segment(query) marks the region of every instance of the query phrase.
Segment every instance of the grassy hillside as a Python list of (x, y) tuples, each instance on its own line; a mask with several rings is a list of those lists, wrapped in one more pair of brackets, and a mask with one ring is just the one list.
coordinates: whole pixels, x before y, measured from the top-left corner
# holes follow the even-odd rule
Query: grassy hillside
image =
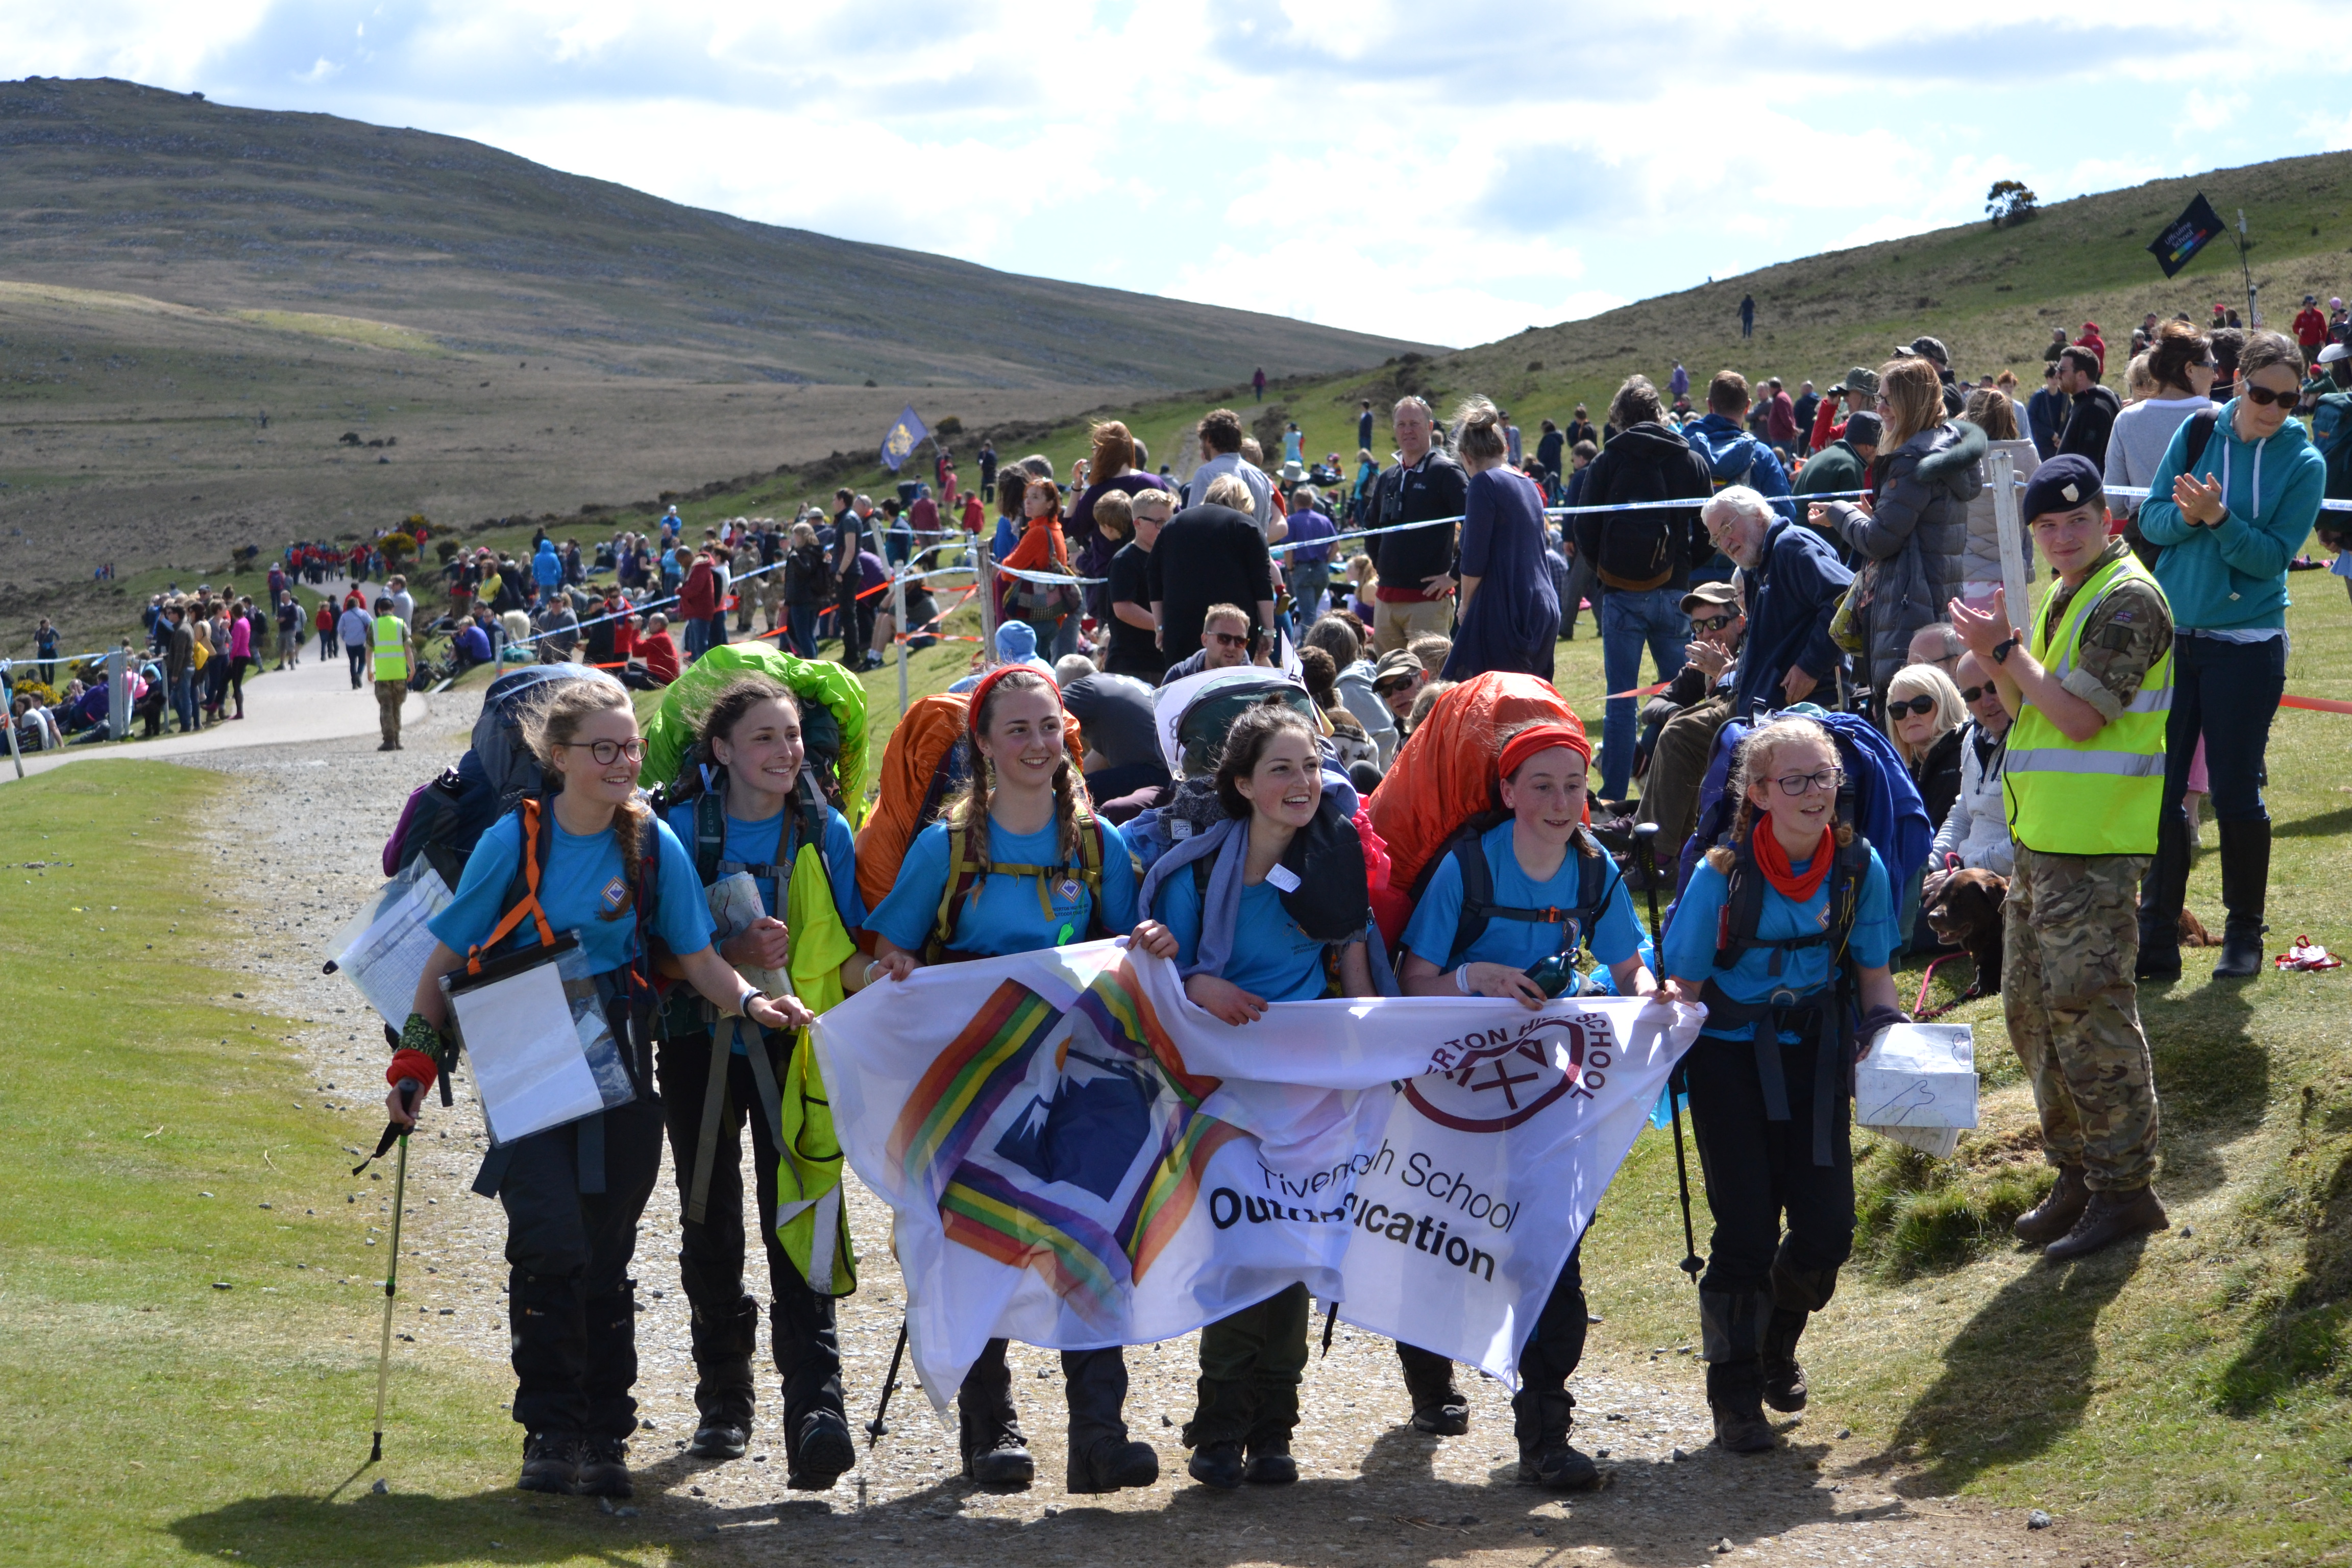
[(0, 83), (0, 276), (112, 289), (228, 310), (331, 340), (382, 331), (333, 320), (352, 316), (421, 331), (450, 352), (557, 363), (609, 374), (742, 382), (1195, 386), (1265, 366), (1272, 374), (1369, 364), (1407, 344), (1282, 318), (1002, 273), (953, 259), (740, 220), (558, 171), (464, 140), (318, 115), (246, 110), (111, 79)]

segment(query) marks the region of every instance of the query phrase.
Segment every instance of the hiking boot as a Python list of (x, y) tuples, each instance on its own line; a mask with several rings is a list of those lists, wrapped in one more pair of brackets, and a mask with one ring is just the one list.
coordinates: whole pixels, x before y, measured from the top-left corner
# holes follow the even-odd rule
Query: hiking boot
[(980, 1485), (1027, 1487), (1034, 1479), (1034, 1461), (1017, 1430), (1000, 1435), (992, 1447), (964, 1454), (964, 1472), (967, 1479)]
[(1202, 1445), (1192, 1457), (1187, 1465), (1188, 1473), (1196, 1482), (1219, 1489), (1234, 1489), (1241, 1486), (1245, 1477), (1244, 1447), (1239, 1442), (1225, 1440)]
[(966, 1478), (981, 1485), (1025, 1487), (1034, 1480), (1034, 1464), (1018, 1424), (1017, 1413), (1010, 1396), (1010, 1374), (1004, 1358), (1005, 1342), (992, 1340), (971, 1369), (957, 1396), (961, 1445)]
[(856, 1467), (854, 1443), (845, 1416), (836, 1411), (820, 1408), (801, 1418), (788, 1461), (786, 1488), (796, 1490), (821, 1491), (830, 1490), (841, 1474)]
[(2220, 958), (2212, 973), (2216, 979), (2241, 979), (2257, 976), (2266, 965), (2264, 910), (2272, 842), (2271, 823), (2266, 819), (2218, 823), (2221, 856), (2222, 894), (2227, 914)]
[(1297, 1482), (1299, 1469), (1286, 1443), (1251, 1444), (1243, 1477), (1246, 1482), (1255, 1485), (1289, 1485)]
[(1774, 1410), (1785, 1413), (1801, 1412), (1806, 1405), (1809, 1393), (1803, 1370), (1795, 1354), (1796, 1347), (1809, 1319), (1808, 1312), (1776, 1306), (1768, 1323), (1765, 1340), (1759, 1362), (1762, 1398)]
[(688, 1452), (695, 1457), (716, 1460), (730, 1460), (742, 1458), (747, 1446), (748, 1433), (745, 1427), (723, 1417), (706, 1418), (698, 1427), (689, 1444)]
[(626, 1444), (624, 1438), (609, 1436), (590, 1436), (582, 1444), (580, 1463), (573, 1489), (576, 1495), (626, 1499), (633, 1495), (633, 1482), (625, 1462)]
[(1467, 1431), (1468, 1404), (1454, 1380), (1453, 1362), (1419, 1348), (1399, 1344), (1399, 1354), (1412, 1407), (1412, 1426), (1422, 1433), (1443, 1436), (1465, 1435)]
[(1565, 1432), (1547, 1436), (1538, 1447), (1521, 1449), (1517, 1478), (1520, 1482), (1556, 1491), (1577, 1491), (1592, 1489), (1601, 1479), (1595, 1460), (1571, 1446)]
[(1160, 1477), (1157, 1453), (1145, 1442), (1114, 1436), (1098, 1439), (1082, 1450), (1074, 1445), (1066, 1468), (1066, 1489), (1074, 1494), (1109, 1492), (1125, 1488), (1142, 1488), (1153, 1485)]
[(1752, 1360), (1708, 1364), (1706, 1375), (1706, 1394), (1715, 1429), (1715, 1442), (1727, 1452), (1741, 1454), (1767, 1453), (1777, 1447), (1777, 1440), (1762, 1409), (1759, 1363)]
[(2131, 1237), (2168, 1228), (2168, 1218), (2150, 1187), (2143, 1186), (2125, 1193), (2097, 1192), (2091, 1194), (2087, 1207), (2067, 1233), (2043, 1248), (2042, 1258), (2057, 1262), (2089, 1255)]
[(2083, 1168), (2078, 1165), (2063, 1165), (2052, 1190), (2036, 1207), (2019, 1216), (2012, 1226), (2013, 1234), (2028, 1246), (2043, 1247), (2067, 1235), (2083, 1215), (2091, 1195), (2085, 1184)]
[(574, 1434), (533, 1433), (527, 1435), (518, 1487), (523, 1490), (566, 1495), (573, 1491), (579, 1468), (579, 1441)]

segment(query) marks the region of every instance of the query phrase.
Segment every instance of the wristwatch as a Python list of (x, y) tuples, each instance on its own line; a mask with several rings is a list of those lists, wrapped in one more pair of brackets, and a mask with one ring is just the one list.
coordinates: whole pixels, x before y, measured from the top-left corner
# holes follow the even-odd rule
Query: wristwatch
[(1996, 665), (2005, 664), (2006, 660), (2020, 644), (2020, 638), (2013, 635), (1995, 646), (1991, 657)]

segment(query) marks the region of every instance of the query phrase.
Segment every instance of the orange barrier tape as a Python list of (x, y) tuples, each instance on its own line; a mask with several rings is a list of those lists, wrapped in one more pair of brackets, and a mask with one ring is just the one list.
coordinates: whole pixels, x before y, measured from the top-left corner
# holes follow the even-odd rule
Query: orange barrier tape
[(1624, 698), (1642, 698), (1664, 692), (1673, 684), (1671, 680), (1651, 686), (1621, 692), (1608, 693), (1604, 700)]
[(2280, 698), (2280, 706), (2329, 713), (2352, 714), (2352, 701), (2305, 697), (2290, 694)]

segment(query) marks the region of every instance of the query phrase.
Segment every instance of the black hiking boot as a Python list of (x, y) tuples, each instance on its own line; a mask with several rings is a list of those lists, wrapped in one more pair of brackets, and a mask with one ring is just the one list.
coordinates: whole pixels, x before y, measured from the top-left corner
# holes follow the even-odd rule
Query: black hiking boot
[(1708, 1364), (1706, 1378), (1706, 1392), (1717, 1445), (1731, 1453), (1750, 1454), (1772, 1451), (1779, 1444), (1762, 1408), (1759, 1363), (1752, 1360)]
[(573, 1489), (576, 1495), (625, 1499), (633, 1496), (633, 1481), (625, 1462), (626, 1444), (624, 1438), (609, 1436), (589, 1436), (581, 1445), (581, 1460)]
[(534, 1433), (527, 1435), (518, 1486), (520, 1489), (568, 1496), (574, 1489), (579, 1468), (579, 1440), (574, 1434)]
[(1399, 1343), (1399, 1354), (1412, 1407), (1412, 1426), (1422, 1433), (1442, 1436), (1462, 1436), (1468, 1431), (1468, 1408), (1466, 1399), (1454, 1381), (1453, 1362), (1415, 1347)]
[(1280, 1444), (1253, 1444), (1249, 1446), (1247, 1461), (1244, 1472), (1244, 1479), (1250, 1484), (1272, 1486), (1295, 1484), (1298, 1479), (1298, 1468), (1286, 1441)]
[(1801, 1310), (1776, 1306), (1768, 1322), (1764, 1344), (1759, 1360), (1762, 1398), (1772, 1409), (1785, 1413), (1800, 1412), (1806, 1406), (1809, 1393), (1802, 1366), (1796, 1358), (1796, 1348), (1810, 1316)]
[(1244, 1446), (1230, 1439), (1203, 1444), (1192, 1457), (1187, 1465), (1188, 1474), (1198, 1483), (1219, 1489), (1234, 1490), (1243, 1484), (1245, 1473)]
[(689, 1444), (688, 1452), (695, 1457), (716, 1460), (740, 1459), (745, 1452), (749, 1434), (745, 1427), (726, 1417), (705, 1418), (696, 1430)]
[(2168, 1218), (2150, 1187), (2145, 1186), (2126, 1192), (2095, 1192), (2077, 1223), (2064, 1236), (2043, 1248), (2042, 1257), (2054, 1262), (2090, 1255), (2135, 1236), (2168, 1228)]
[(968, 1373), (958, 1395), (961, 1448), (966, 1478), (983, 1486), (1026, 1487), (1034, 1479), (1034, 1463), (1019, 1426), (1017, 1414), (1010, 1394), (1010, 1373), (1004, 1359), (1005, 1342), (992, 1341)]
[(2043, 1247), (2066, 1236), (2082, 1217), (2091, 1197), (2082, 1167), (2077, 1165), (2060, 1166), (2056, 1184), (2036, 1207), (2019, 1216), (2011, 1227), (2020, 1241), (2033, 1247)]
[(1148, 1444), (1131, 1439), (1122, 1415), (1129, 1383), (1120, 1350), (1062, 1353), (1068, 1415), (1066, 1489), (1076, 1495), (1151, 1486), (1159, 1478), (1159, 1457)]
[(789, 1490), (824, 1491), (832, 1489), (841, 1474), (856, 1467), (853, 1439), (844, 1415), (827, 1408), (818, 1408), (799, 1418), (788, 1447), (786, 1484)]
[(1592, 1459), (1570, 1445), (1575, 1402), (1563, 1387), (1523, 1387), (1512, 1399), (1515, 1435), (1519, 1450), (1518, 1481), (1548, 1489), (1564, 1491), (1589, 1489), (1599, 1483), (1600, 1471)]

